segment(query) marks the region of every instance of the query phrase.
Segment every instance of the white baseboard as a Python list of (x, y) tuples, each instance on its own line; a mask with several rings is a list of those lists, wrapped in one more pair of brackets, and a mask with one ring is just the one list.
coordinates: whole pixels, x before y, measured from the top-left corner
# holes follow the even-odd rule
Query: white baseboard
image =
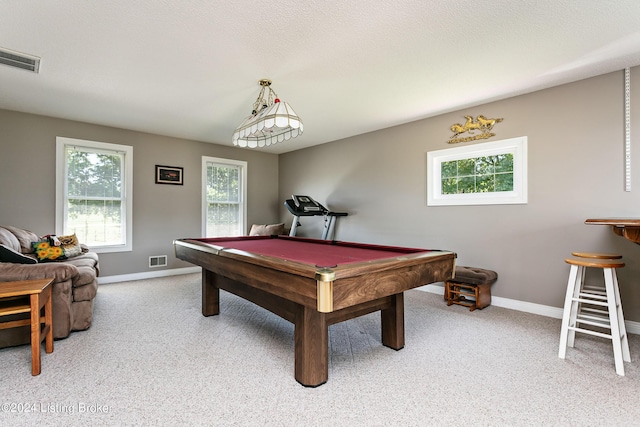
[[(560, 319), (562, 319), (563, 313), (563, 309), (561, 308), (526, 302), (522, 301), (499, 297), (492, 296), (491, 300), (491, 304), (497, 306), (509, 309)], [(444, 295), (444, 288), (442, 285), (430, 284), (417, 289), (419, 290), (442, 295)], [(640, 334), (640, 322), (631, 321), (625, 320), (625, 326), (628, 332), (634, 334)]]
[(146, 279), (179, 275), (195, 273), (201, 273), (201, 267), (185, 267), (187, 268), (171, 269), (166, 269), (162, 270), (145, 272), (129, 274), (99, 277), (97, 282), (101, 285), (104, 284)]

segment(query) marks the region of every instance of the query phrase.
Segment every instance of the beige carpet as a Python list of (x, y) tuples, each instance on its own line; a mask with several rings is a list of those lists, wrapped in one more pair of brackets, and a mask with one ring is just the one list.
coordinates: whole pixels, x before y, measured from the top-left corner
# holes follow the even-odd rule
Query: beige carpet
[(569, 349), (566, 361), (557, 357), (560, 321), (492, 306), (472, 313), (462, 306), (447, 307), (439, 295), (416, 291), (406, 293), (406, 347), (397, 352), (380, 344), (380, 325), (377, 313), (330, 327), (329, 382), (318, 388), (303, 388), (293, 378), (293, 325), (256, 306), (222, 291), (221, 315), (205, 318), (200, 314), (200, 275), (193, 275), (102, 285), (97, 296), (93, 326), (87, 331), (73, 333), (69, 338), (55, 342), (55, 353), (42, 355), (42, 375), (31, 377), (29, 346), (0, 350), (0, 425), (58, 425), (73, 426), (104, 425), (337, 426), (446, 426), (450, 425), (621, 426), (640, 425), (640, 336), (630, 335), (632, 363), (625, 363), (626, 377), (616, 376), (610, 342), (578, 334), (575, 349)]

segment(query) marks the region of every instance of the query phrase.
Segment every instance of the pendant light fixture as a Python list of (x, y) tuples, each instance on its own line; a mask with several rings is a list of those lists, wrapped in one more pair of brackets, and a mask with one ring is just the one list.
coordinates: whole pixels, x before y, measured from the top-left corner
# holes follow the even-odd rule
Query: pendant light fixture
[(238, 126), (233, 135), (232, 141), (235, 146), (254, 148), (263, 147), (297, 137), (303, 133), (303, 123), (288, 103), (281, 101), (271, 87), (271, 80), (262, 78), (259, 82), (261, 90), (253, 106), (251, 114)]

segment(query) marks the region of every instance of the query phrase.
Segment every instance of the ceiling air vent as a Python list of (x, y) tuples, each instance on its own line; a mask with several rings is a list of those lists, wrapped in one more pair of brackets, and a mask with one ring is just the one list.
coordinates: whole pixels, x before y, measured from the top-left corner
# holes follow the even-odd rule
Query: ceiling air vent
[(22, 69), (38, 73), (40, 64), (40, 58), (35, 56), (25, 54), (18, 52), (12, 51), (4, 48), (0, 48), (0, 64), (7, 65), (13, 67)]

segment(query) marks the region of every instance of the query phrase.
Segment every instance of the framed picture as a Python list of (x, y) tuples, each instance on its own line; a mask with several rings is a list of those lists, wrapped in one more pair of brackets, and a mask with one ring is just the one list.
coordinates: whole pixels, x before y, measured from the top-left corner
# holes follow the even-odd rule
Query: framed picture
[(164, 184), (183, 185), (183, 167), (177, 167), (160, 165), (156, 165), (155, 184)]
[(435, 151), (427, 153), (427, 206), (507, 204), (527, 204), (527, 136), (491, 142)]

